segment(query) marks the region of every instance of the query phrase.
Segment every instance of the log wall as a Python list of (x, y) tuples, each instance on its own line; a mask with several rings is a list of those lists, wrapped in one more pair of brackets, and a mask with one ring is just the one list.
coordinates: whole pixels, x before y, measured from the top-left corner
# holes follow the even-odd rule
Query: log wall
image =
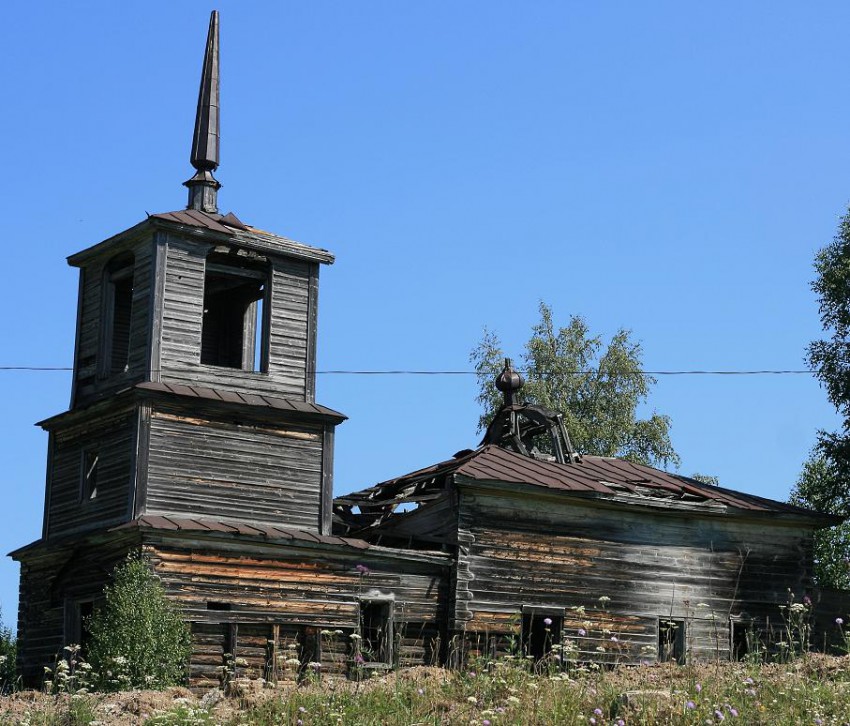
[(553, 617), (564, 616), (564, 634), (584, 659), (630, 662), (654, 659), (659, 643), (659, 621), (684, 620), (688, 655), (695, 658), (730, 657), (730, 617), (763, 625), (768, 621), (782, 623), (781, 605), (787, 604), (789, 588), (800, 600), (811, 584), (811, 530), (784, 525), (775, 520), (761, 524), (739, 519), (679, 514), (672, 515), (585, 504), (578, 500), (463, 493), (460, 507), (458, 564), (455, 583), (454, 628), (471, 634), (481, 650), (490, 635), (498, 636), (498, 648), (506, 648), (519, 633), (523, 607), (550, 608)]
[(168, 383), (206, 386), (217, 389), (312, 401), (314, 390), (315, 328), (318, 276), (318, 264), (285, 257), (271, 257), (270, 292), (269, 361), (266, 373), (200, 364), (203, 315), (205, 260), (212, 246), (176, 236), (162, 234), (157, 253), (162, 259), (159, 267), (164, 270), (157, 296), (158, 342), (154, 349), (153, 379)]
[[(297, 678), (313, 659), (321, 663), (320, 673), (347, 673), (352, 653), (350, 635), (358, 630), (360, 599), (392, 600), (397, 665), (437, 663), (444, 640), (440, 624), (445, 622), (447, 586), (446, 568), (430, 562), (395, 561), (344, 547), (326, 548), (320, 553), (233, 540), (213, 546), (183, 538), (186, 544), (151, 544), (148, 549), (156, 572), (172, 598), (180, 605), (195, 634), (192, 667), (192, 685), (211, 685), (220, 675), (225, 655), (233, 657), (236, 675), (261, 675), (275, 670), (278, 679)], [(368, 567), (369, 574), (360, 575), (356, 565)], [(298, 658), (300, 666), (285, 663)]]
[(251, 422), (242, 416), (204, 413), (202, 406), (158, 406), (150, 415), (146, 492), (144, 506), (146, 513), (181, 513), (198, 516), (231, 518), (320, 531), (322, 503), (324, 430), (322, 426), (256, 420)]

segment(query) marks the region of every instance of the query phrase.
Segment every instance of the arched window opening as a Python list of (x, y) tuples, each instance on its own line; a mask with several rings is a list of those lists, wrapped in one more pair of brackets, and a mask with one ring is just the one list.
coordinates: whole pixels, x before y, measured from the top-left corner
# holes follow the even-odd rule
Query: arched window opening
[(126, 371), (129, 364), (133, 292), (134, 286), (134, 255), (127, 253), (114, 258), (107, 266), (105, 273), (104, 296), (104, 338), (102, 371), (108, 375)]

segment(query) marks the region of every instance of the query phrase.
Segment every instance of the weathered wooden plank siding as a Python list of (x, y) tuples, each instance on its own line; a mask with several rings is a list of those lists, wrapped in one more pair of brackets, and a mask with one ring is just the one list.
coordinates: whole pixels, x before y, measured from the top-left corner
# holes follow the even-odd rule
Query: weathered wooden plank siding
[(310, 282), (311, 264), (278, 256), (271, 259), (271, 309), (269, 335), (269, 370), (264, 373), (200, 364), (203, 317), (205, 259), (211, 247), (171, 235), (167, 237), (164, 287), (162, 293), (160, 363), (159, 380), (169, 383), (206, 386), (218, 389), (307, 400), (306, 368), (311, 338), (310, 321), (311, 290)]
[[(127, 519), (133, 478), (133, 466), (136, 430), (135, 410), (126, 408), (50, 432), (52, 453), (48, 475), (49, 487), (45, 537), (63, 536)], [(96, 451), (99, 458), (97, 468), (97, 496), (92, 499), (82, 499), (81, 494), (83, 471), (83, 454), (85, 450)]]
[[(81, 276), (77, 348), (75, 364), (75, 381), (73, 406), (83, 405), (91, 399), (112, 393), (146, 378), (148, 366), (148, 334), (150, 318), (149, 296), (151, 291), (153, 242), (150, 234), (123, 246), (120, 251), (104, 259), (93, 260), (80, 271)], [(105, 271), (112, 259), (129, 251), (134, 254), (134, 272), (128, 367), (126, 372), (106, 373), (106, 362), (101, 360), (103, 352), (103, 336), (107, 334), (103, 324)]]
[(672, 516), (588, 506), (576, 501), (564, 504), (542, 499), (463, 494), (460, 510), (460, 549), (456, 583), (455, 628), (478, 633), (517, 633), (523, 606), (551, 607), (553, 614), (566, 613), (565, 633), (584, 654), (598, 658), (602, 647), (609, 657), (630, 662), (651, 657), (658, 644), (659, 619), (686, 619), (686, 640), (693, 657), (729, 656), (729, 616), (781, 620), (779, 605), (786, 604), (789, 587), (800, 599), (811, 582), (805, 564), (810, 532), (773, 523), (762, 528), (730, 519)]
[(44, 667), (54, 667), (58, 657), (62, 656), (64, 646), (71, 644), (72, 636), (67, 632), (69, 607), (81, 600), (98, 601), (113, 569), (134, 546), (118, 538), (115, 542), (93, 549), (85, 544), (73, 549), (43, 547), (22, 557), (18, 625), (18, 673), (23, 679), (23, 686), (40, 687), (44, 678)]
[[(443, 569), (425, 563), (393, 563), (341, 548), (308, 554), (291, 548), (231, 541), (215, 544), (188, 541), (182, 546), (160, 543), (146, 547), (156, 572), (170, 596), (180, 607), (196, 633), (192, 668), (194, 685), (217, 678), (218, 658), (229, 652), (227, 639), (234, 625), (238, 626), (234, 658), (248, 661), (237, 667), (237, 673), (269, 671), (278, 658), (313, 660), (315, 639), (320, 639), (320, 660), (324, 672), (346, 673), (351, 655), (350, 635), (358, 629), (360, 599), (388, 599), (393, 601), (398, 662), (408, 666), (436, 661), (447, 603), (447, 580)], [(298, 670), (290, 666), (280, 677), (295, 677)], [(371, 572), (361, 576), (355, 567), (363, 563)], [(278, 632), (275, 650), (269, 646)]]
[(190, 417), (178, 408), (158, 408), (151, 414), (146, 509), (148, 513), (186, 513), (198, 516), (234, 518), (318, 531), (321, 501), (323, 428), (304, 425), (236, 422), (231, 418), (207, 416), (193, 412)]

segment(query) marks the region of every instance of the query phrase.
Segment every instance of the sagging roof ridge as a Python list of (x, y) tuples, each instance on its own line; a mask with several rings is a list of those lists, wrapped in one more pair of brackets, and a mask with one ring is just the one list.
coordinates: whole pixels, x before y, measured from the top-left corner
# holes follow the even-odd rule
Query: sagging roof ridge
[(511, 484), (525, 484), (574, 495), (629, 495), (637, 501), (653, 502), (654, 497), (641, 492), (648, 489), (678, 500), (695, 504), (712, 503), (743, 511), (787, 514), (837, 523), (841, 518), (764, 497), (704, 483), (683, 475), (663, 471), (650, 466), (613, 457), (583, 455), (581, 461), (563, 464), (527, 457), (491, 443), (459, 456), (380, 483), (366, 489), (336, 498), (334, 503), (351, 506), (362, 504), (368, 506), (370, 499), (378, 506), (390, 504), (394, 493), (414, 485), (451, 474), (477, 481), (496, 481)]

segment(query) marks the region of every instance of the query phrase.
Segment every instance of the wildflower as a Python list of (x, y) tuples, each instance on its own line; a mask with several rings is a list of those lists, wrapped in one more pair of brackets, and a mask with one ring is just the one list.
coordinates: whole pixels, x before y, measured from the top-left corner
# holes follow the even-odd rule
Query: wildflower
[(579, 636), (583, 637), (586, 636), (587, 633), (585, 629), (583, 628), (579, 628), (577, 632)]
[(369, 568), (364, 565), (360, 564), (358, 564), (355, 569), (356, 569), (359, 574), (364, 575), (368, 575), (370, 572)]
[(836, 625), (840, 626), (839, 627), (843, 625), (844, 621), (841, 617), (837, 617), (835, 620)]
[(303, 721), (300, 719), (299, 718), (296, 722), (296, 726), (303, 726)]
[(359, 653), (357, 654), (356, 654), (354, 658), (354, 662), (359, 665), (365, 663), (365, 660), (363, 656)]
[(605, 595), (598, 597), (598, 601), (604, 604), (608, 602), (612, 599), (611, 598)]
[(475, 704), (477, 703), (477, 701), (476, 697), (472, 696), (470, 696), (466, 699), (468, 703)]
[(619, 642), (617, 637), (615, 636), (613, 636), (609, 639), (613, 642)]
[(700, 683), (698, 683), (695, 685), (695, 689), (697, 693), (701, 693), (702, 687)]
[(744, 681), (745, 684), (749, 684), (750, 685), (754, 684), (754, 681), (752, 677), (747, 677)]
[(594, 709), (593, 713), (596, 715), (601, 716), (603, 713), (601, 709), (597, 707), (597, 708)]
[(298, 709), (299, 713), (306, 713), (307, 711), (307, 709), (305, 707), (301, 706)]
[(547, 626), (547, 627), (552, 625), (552, 619), (548, 617), (545, 617), (543, 621), (544, 625)]
[(685, 705), (686, 709), (691, 710), (692, 710), (696, 709), (696, 705), (694, 701), (690, 700), (688, 701), (687, 701)]
[(596, 718), (590, 716), (589, 721), (590, 724), (595, 726), (596, 722), (597, 724)]
[(500, 714), (502, 714), (506, 712), (506, 708), (501, 706), (497, 707), (496, 707), (495, 711)]
[(734, 707), (730, 707), (729, 710), (730, 714), (735, 718), (737, 718), (739, 714), (739, 712)]
[(322, 664), (319, 662), (310, 662), (307, 667), (315, 671), (317, 671), (322, 668)]
[(482, 722), (482, 726), (491, 726), (491, 721), (487, 719), (484, 719)]
[(696, 608), (709, 608), (710, 606), (709, 604), (704, 602), (699, 602), (701, 603), (697, 603)]
[(423, 688), (418, 688), (417, 690), (417, 694), (421, 696), (422, 694), (423, 696), (425, 692)]
[(723, 714), (720, 710), (715, 710), (714, 714), (716, 718), (720, 721), (721, 721), (725, 720), (725, 716)]
[(616, 723), (616, 726), (625, 726), (625, 721), (622, 719), (618, 719)]
[(508, 703), (513, 704), (518, 704), (521, 702), (519, 698), (515, 696), (511, 695), (506, 699)]
[(750, 688), (745, 690), (745, 694), (749, 696), (754, 697), (757, 695), (756, 690), (752, 688)]
[(359, 640), (363, 637), (362, 636), (356, 633), (352, 633), (349, 637), (353, 640)]
[(805, 595), (803, 599), (803, 604), (808, 607), (812, 605), (812, 601), (810, 597), (811, 596)]

